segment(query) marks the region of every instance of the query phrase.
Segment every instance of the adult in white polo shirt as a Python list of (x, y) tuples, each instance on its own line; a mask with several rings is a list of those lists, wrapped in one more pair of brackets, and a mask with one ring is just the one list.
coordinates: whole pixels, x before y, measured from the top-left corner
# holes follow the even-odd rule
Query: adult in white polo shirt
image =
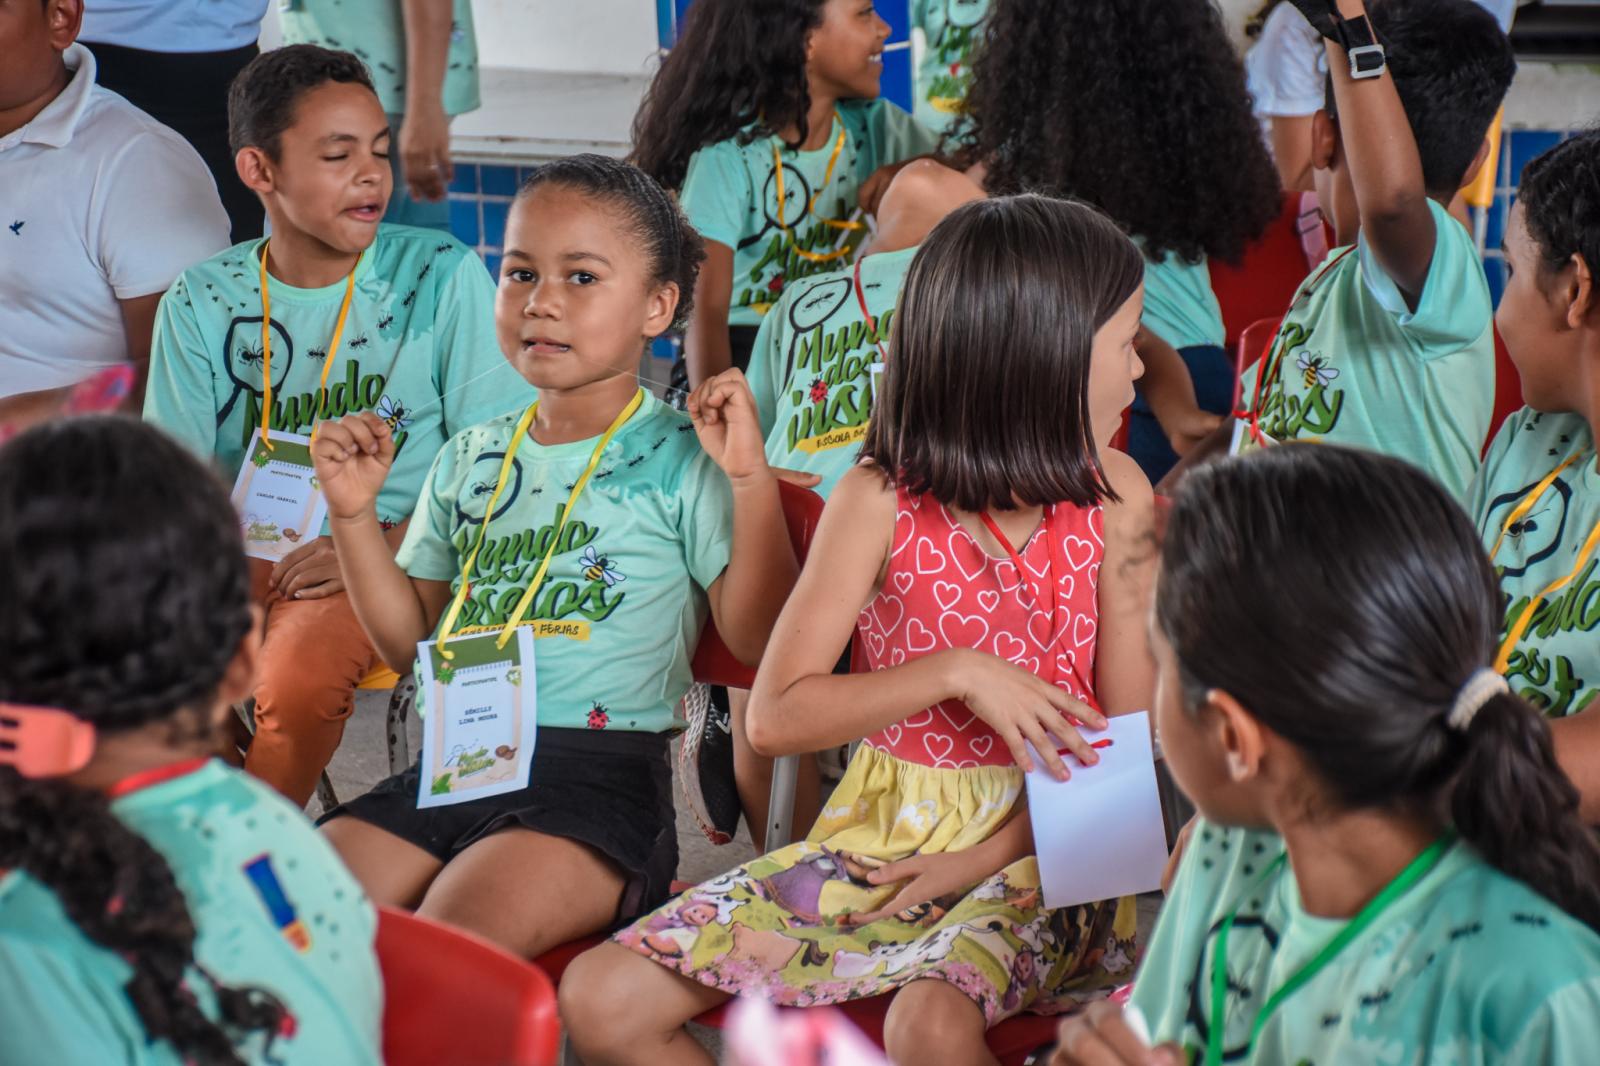
[(0, 3), (0, 199), (0, 423), (23, 424), (49, 417), (75, 384), (110, 366), (132, 361), (138, 370), (135, 400), (141, 399), (157, 302), (180, 271), (228, 246), (229, 225), (209, 172), (187, 142), (115, 94), (96, 85), (94, 57), (75, 41), (82, 15), (82, 0), (38, 0)]

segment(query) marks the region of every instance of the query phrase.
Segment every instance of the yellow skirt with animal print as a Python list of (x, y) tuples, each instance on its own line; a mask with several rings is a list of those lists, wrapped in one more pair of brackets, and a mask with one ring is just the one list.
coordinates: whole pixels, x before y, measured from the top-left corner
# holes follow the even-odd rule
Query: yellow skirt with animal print
[(1016, 767), (939, 769), (913, 764), (863, 744), (806, 840), (768, 854), (690, 890), (616, 935), (615, 941), (685, 976), (728, 993), (760, 995), (782, 1006), (826, 1005), (887, 993), (918, 979), (944, 979), (976, 1001), (990, 1025), (1022, 1011), (1047, 1014), (1066, 1012), (1131, 980), (1136, 959), (1136, 913), (1133, 897), (1056, 910), (1043, 908), (1037, 864), (1032, 856), (1007, 866), (965, 893), (927, 902), (860, 927), (840, 924), (843, 915), (881, 910), (904, 885), (875, 886), (851, 874), (866, 866), (970, 848), (999, 830), (1019, 806), (1024, 780)]

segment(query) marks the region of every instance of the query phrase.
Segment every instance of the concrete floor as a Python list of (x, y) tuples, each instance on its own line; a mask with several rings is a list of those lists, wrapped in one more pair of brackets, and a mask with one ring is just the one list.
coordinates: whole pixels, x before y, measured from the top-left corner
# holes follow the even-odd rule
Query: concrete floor
[[(337, 795), (342, 799), (360, 795), (389, 774), (384, 731), (389, 692), (365, 691), (357, 693), (356, 708), (346, 730), (345, 737), (328, 770)], [(708, 842), (680, 803), (678, 823), (680, 850), (679, 880), (698, 883), (755, 857), (755, 850), (743, 825), (734, 841), (719, 847)], [(1161, 897), (1154, 892), (1139, 899), (1139, 925), (1141, 942), (1148, 943)], [(720, 1058), (721, 1042), (719, 1032), (695, 1026), (691, 1028), (712, 1053)], [(420, 724), (414, 716), (407, 727), (413, 757), (420, 748)], [(582, 1066), (570, 1050), (565, 1057), (566, 1066)], [(320, 813), (320, 803), (313, 798), (309, 810), (312, 814)]]

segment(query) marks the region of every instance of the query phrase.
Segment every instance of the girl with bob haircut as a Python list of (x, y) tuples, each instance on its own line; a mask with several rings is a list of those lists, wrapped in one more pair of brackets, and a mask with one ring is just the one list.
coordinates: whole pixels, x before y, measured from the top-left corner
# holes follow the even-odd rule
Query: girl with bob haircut
[[(1132, 899), (1046, 911), (1023, 796), (1024, 772), (1069, 775), (1058, 748), (1091, 765), (1097, 757), (1076, 726), (1098, 730), (1110, 716), (1149, 706), (1153, 673), (1141, 608), (1151, 569), (1152, 490), (1128, 456), (1106, 449), (1142, 368), (1133, 347), (1142, 309), (1142, 258), (1110, 220), (1086, 205), (1026, 196), (977, 201), (949, 215), (921, 247), (910, 270), (863, 459), (834, 489), (798, 586), (779, 619), (756, 682), (748, 721), (752, 745), (766, 755), (807, 752), (866, 737), (808, 838), (692, 889), (578, 960), (563, 985), (563, 1012), (578, 1051), (588, 1063), (708, 1063), (682, 1024), (736, 994), (760, 995), (780, 1005), (811, 1006), (893, 993), (885, 1037), (894, 1062), (991, 1063), (984, 1030), (1019, 1011), (1066, 1011), (1129, 977), (1136, 950)], [(866, 656), (863, 672), (834, 676), (832, 668), (855, 634)]]
[(1587, 1062), (1600, 1042), (1600, 850), (1578, 815), (1578, 793), (1556, 765), (1547, 722), (1490, 667), (1501, 619), (1494, 574), (1472, 522), (1437, 481), (1403, 460), (1331, 445), (1287, 445), (1196, 470), (1186, 481), (1166, 526), (1152, 640), (1159, 672), (1155, 714), (1170, 771), (1200, 812), (1131, 996), (1160, 1048), (1152, 1054), (1115, 1007), (1101, 1004), (1064, 1027), (1056, 1064), (1391, 1061), (1505, 1064)]

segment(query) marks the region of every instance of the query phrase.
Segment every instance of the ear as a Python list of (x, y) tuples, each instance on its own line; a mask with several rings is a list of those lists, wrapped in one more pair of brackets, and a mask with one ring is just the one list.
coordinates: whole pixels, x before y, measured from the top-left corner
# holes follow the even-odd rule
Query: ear
[(663, 334), (671, 327), (681, 294), (679, 287), (676, 282), (669, 282), (655, 290), (649, 295), (644, 331), (646, 337), (653, 339)]
[(1229, 778), (1235, 785), (1248, 782), (1259, 775), (1266, 746), (1264, 730), (1257, 720), (1231, 695), (1220, 689), (1213, 689), (1206, 694), (1206, 705), (1216, 713), (1212, 717), (1221, 747), (1225, 754)]
[(80, 32), (84, 9), (84, 0), (47, 0), (45, 14), (50, 45), (54, 50), (63, 52), (74, 43)]
[(1320, 109), (1313, 115), (1311, 131), (1311, 161), (1314, 168), (1321, 170), (1331, 169), (1336, 158), (1338, 147), (1338, 134), (1337, 121), (1324, 109)]
[(250, 606), (251, 625), (239, 644), (232, 659), (225, 670), (217, 691), (217, 702), (225, 714), (233, 705), (249, 697), (254, 689), (263, 635), (264, 611), (258, 603)]
[(1593, 272), (1582, 253), (1574, 253), (1571, 262), (1573, 274), (1567, 289), (1568, 305), (1565, 316), (1567, 325), (1572, 328), (1581, 328), (1600, 308), (1595, 289)]
[(1480, 144), (1477, 151), (1460, 184), (1460, 188), (1465, 189), (1470, 188), (1477, 179), (1490, 154), (1491, 144), (1487, 136)]
[(275, 169), (270, 159), (260, 147), (248, 146), (239, 150), (235, 157), (236, 170), (241, 181), (253, 191), (261, 195), (266, 195), (275, 191)]

